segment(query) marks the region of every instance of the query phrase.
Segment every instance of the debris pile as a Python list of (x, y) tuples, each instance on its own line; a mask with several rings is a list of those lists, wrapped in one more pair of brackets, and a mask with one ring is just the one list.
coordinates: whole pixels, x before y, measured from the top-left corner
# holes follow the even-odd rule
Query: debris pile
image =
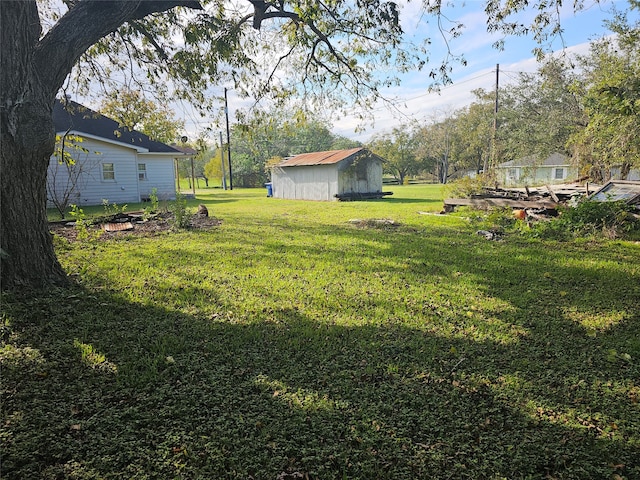
[(630, 204), (640, 206), (640, 181), (631, 181), (613, 180), (601, 187), (588, 184), (565, 184), (549, 185), (533, 188), (529, 187), (517, 188), (485, 188), (482, 193), (473, 195), (469, 198), (457, 198), (445, 199), (443, 213), (453, 212), (457, 206), (468, 206), (479, 209), (488, 210), (492, 208), (511, 207), (516, 211), (523, 212), (527, 218), (540, 219), (556, 215), (558, 206), (574, 204), (578, 199), (586, 197), (598, 201), (608, 201), (623, 200)]
[(534, 210), (539, 213), (556, 210), (558, 205), (566, 203), (577, 197), (588, 195), (596, 189), (587, 185), (563, 184), (533, 188), (528, 187), (520, 188), (486, 188), (479, 194), (473, 195), (469, 198), (453, 198), (444, 200), (444, 213), (452, 212), (458, 206), (469, 206), (479, 209), (487, 209), (503, 207), (510, 207), (521, 210)]
[(640, 205), (640, 181), (620, 180), (612, 180), (601, 187), (596, 185), (571, 183), (555, 185), (549, 185), (533, 188), (529, 187), (517, 188), (485, 188), (481, 193), (472, 195), (468, 198), (449, 198), (444, 201), (444, 213), (452, 212), (458, 206), (468, 206), (485, 210), (497, 207), (509, 207), (529, 211), (529, 209), (555, 210), (560, 205), (570, 204), (584, 197), (599, 201), (624, 200), (631, 205)]

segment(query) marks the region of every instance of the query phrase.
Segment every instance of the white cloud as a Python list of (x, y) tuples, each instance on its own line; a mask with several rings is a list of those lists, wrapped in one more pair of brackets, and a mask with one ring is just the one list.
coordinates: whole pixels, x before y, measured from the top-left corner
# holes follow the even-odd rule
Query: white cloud
[[(389, 91), (390, 96), (396, 96), (398, 100), (395, 112), (380, 104), (374, 109), (374, 122), (364, 126), (366, 130), (358, 133), (358, 129), (363, 127), (355, 116), (349, 116), (342, 118), (334, 124), (333, 132), (365, 143), (375, 134), (385, 132), (411, 120), (428, 121), (440, 115), (448, 113), (464, 107), (473, 102), (475, 98), (472, 91), (481, 88), (491, 92), (495, 87), (495, 67), (489, 67), (474, 72), (455, 81), (453, 85), (449, 85), (443, 88), (438, 92), (429, 92), (426, 85), (422, 88), (416, 88), (415, 82), (413, 87), (408, 89), (400, 88)], [(539, 65), (535, 58), (529, 57), (519, 61), (500, 64), (500, 70), (504, 72), (500, 77), (500, 85), (503, 86), (514, 81), (518, 76), (514, 73), (527, 72), (531, 73), (537, 71)], [(589, 48), (589, 43), (588, 42), (569, 47), (562, 52), (567, 55), (586, 54)]]

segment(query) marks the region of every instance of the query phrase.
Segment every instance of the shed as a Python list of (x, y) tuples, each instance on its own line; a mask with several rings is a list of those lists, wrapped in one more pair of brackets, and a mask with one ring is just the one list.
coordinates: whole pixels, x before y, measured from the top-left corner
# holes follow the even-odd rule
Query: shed
[(383, 159), (368, 150), (360, 147), (343, 150), (335, 150), (302, 154), (291, 157), (274, 166), (271, 171), (273, 197), (285, 199), (296, 199), (326, 201), (345, 199), (368, 198), (379, 198), (383, 196), (382, 187)]

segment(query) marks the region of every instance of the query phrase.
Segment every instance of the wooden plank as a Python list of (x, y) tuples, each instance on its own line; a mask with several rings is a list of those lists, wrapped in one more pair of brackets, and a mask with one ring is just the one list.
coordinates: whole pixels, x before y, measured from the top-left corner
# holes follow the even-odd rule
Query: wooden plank
[(471, 206), (476, 208), (485, 209), (493, 207), (508, 207), (524, 209), (531, 208), (537, 208), (556, 209), (558, 205), (557, 203), (549, 200), (540, 200), (536, 201), (524, 200), (517, 200), (502, 198), (456, 198), (452, 199), (445, 199), (444, 202), (445, 207), (466, 206)]
[(133, 224), (130, 222), (123, 222), (121, 223), (110, 223), (104, 224), (102, 225), (102, 229), (107, 232), (113, 232), (120, 231), (133, 230)]
[(546, 188), (555, 202), (559, 202), (559, 198), (557, 196), (554, 192), (549, 185), (545, 185)]

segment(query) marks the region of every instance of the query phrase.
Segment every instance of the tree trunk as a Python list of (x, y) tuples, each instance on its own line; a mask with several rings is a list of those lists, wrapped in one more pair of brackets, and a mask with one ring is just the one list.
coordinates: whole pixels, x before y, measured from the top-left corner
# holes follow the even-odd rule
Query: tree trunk
[(98, 40), (130, 20), (142, 18), (152, 13), (165, 11), (179, 5), (197, 9), (201, 8), (197, 0), (157, 0), (141, 1), (117, 0), (106, 2), (76, 2), (43, 38), (36, 0), (0, 0), (0, 44), (3, 50), (0, 59), (0, 249), (0, 287), (4, 289), (22, 286), (40, 287), (69, 284), (68, 280), (55, 255), (46, 212), (46, 178), (49, 161), (54, 149), (55, 136), (52, 113), (56, 94), (79, 57)]
[(627, 180), (628, 176), (631, 171), (632, 165), (630, 162), (625, 161), (621, 166), (620, 175), (620, 179), (623, 180)]
[(25, 99), (25, 104), (18, 107), (12, 112), (21, 129), (14, 135), (9, 131), (6, 112), (2, 111), (2, 150), (0, 182), (1, 186), (1, 208), (0, 227), (1, 247), (4, 253), (1, 263), (1, 280), (3, 289), (26, 285), (36, 287), (67, 284), (68, 280), (55, 255), (46, 213), (46, 173), (55, 138), (51, 114), (52, 104), (47, 104), (46, 99)]
[(2, 7), (2, 70), (0, 78), (0, 245), (2, 249), (0, 278), (2, 289), (25, 285), (37, 287), (48, 285), (63, 285), (67, 283), (67, 278), (55, 256), (46, 213), (46, 176), (50, 156), (53, 152), (55, 139), (52, 116), (52, 110), (56, 92), (49, 89), (39, 76), (43, 74), (35, 66), (33, 51), (40, 34), (37, 8), (34, 2), (6, 2)]

